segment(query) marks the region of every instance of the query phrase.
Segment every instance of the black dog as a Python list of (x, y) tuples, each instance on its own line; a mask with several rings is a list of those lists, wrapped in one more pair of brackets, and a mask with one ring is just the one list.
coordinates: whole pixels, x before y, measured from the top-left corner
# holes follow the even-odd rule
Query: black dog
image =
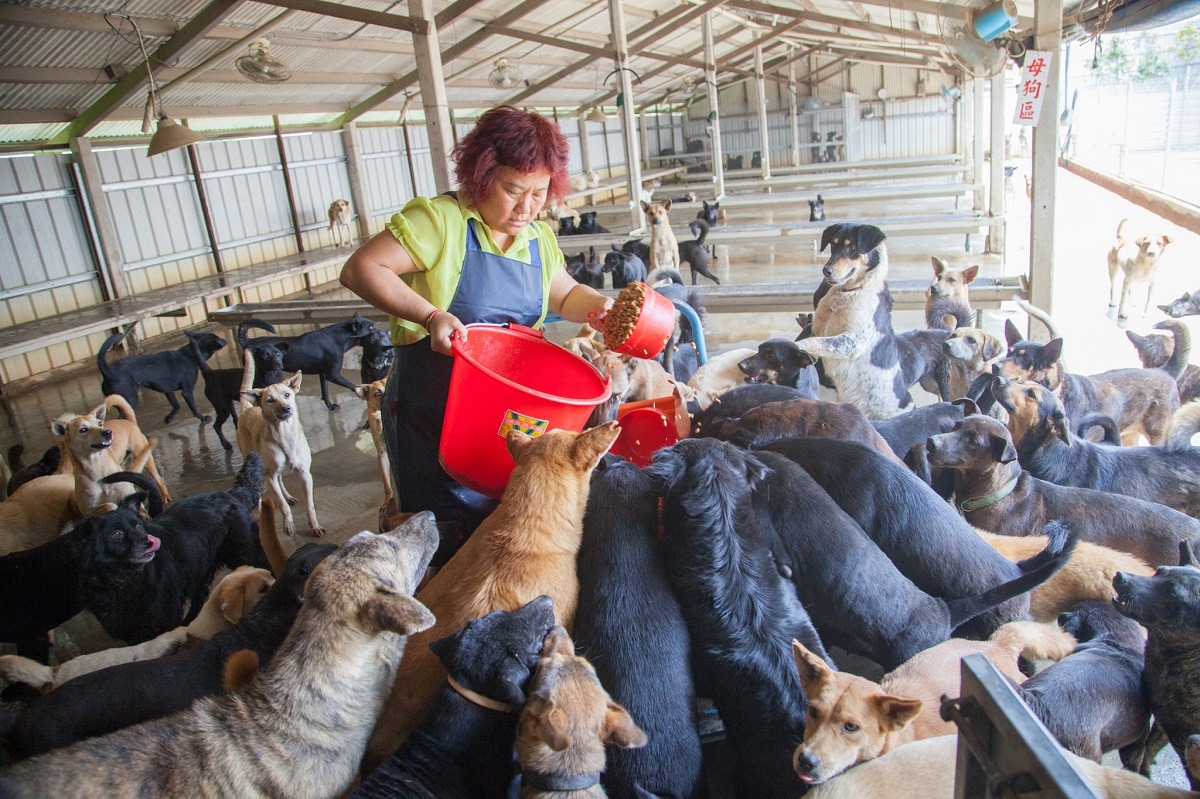
[(613, 289), (625, 289), (629, 283), (637, 281), (646, 281), (647, 271), (645, 263), (636, 255), (622, 251), (616, 245), (612, 245), (612, 250), (605, 255), (602, 269), (602, 273), (611, 273)]
[(952, 333), (938, 329), (906, 331), (895, 336), (903, 379), (908, 386), (920, 384), (923, 389), (945, 401), (951, 400), (949, 384), (951, 364), (943, 345)]
[[(1118, 611), (1145, 627), (1148, 633), (1145, 650), (1143, 680), (1151, 712), (1180, 757), (1184, 759), (1188, 737), (1200, 730), (1200, 572), (1190, 546), (1181, 541), (1178, 567), (1159, 567), (1152, 578), (1118, 572), (1113, 581), (1116, 595), (1112, 602)], [(1200, 779), (1190, 775), (1192, 790), (1200, 789)], [(1147, 751), (1147, 756), (1152, 759), (1154, 753)]]
[(395, 356), (394, 347), (387, 332), (373, 324), (366, 335), (360, 338), (359, 343), (362, 348), (362, 355), (360, 371), (361, 384), (368, 385), (373, 382), (384, 379), (388, 376)]
[[(888, 443), (897, 457), (903, 459), (916, 444), (923, 444), (932, 436), (950, 431), (964, 416), (963, 403), (938, 402), (930, 404), (884, 420), (873, 420), (872, 424)], [(974, 403), (968, 406), (968, 412), (975, 411)]]
[(69, 532), (35, 548), (11, 553), (0, 558), (0, 641), (16, 643), (20, 654), (45, 662), (49, 649), (46, 633), (70, 619), (84, 609), (80, 585), (80, 536)]
[(685, 262), (691, 271), (692, 285), (697, 285), (698, 275), (702, 275), (720, 285), (720, 281), (711, 271), (709, 267), (710, 260), (708, 251), (704, 245), (709, 229), (708, 225), (704, 220), (696, 219), (689, 224), (689, 229), (696, 238), (690, 242), (686, 240), (678, 242), (679, 257), (681, 267)]
[(1158, 308), (1172, 318), (1179, 318), (1191, 315), (1200, 315), (1200, 291), (1189, 294), (1185, 293), (1181, 298), (1172, 301), (1167, 305), (1157, 305)]
[(765, 468), (741, 449), (713, 439), (686, 439), (656, 455), (649, 471), (666, 486), (661, 512), (668, 577), (680, 603), (691, 639), (692, 661), (698, 692), (714, 700), (736, 755), (735, 778), (739, 798), (798, 796), (804, 791), (790, 763), (790, 754), (804, 729), (807, 703), (789, 648), (794, 638), (828, 662), (829, 658), (791, 585), (782, 578), (768, 549), (768, 540), (753, 516), (751, 488), (765, 477)]
[(580, 220), (576, 228), (575, 233), (581, 235), (607, 233), (612, 232), (596, 222), (597, 212), (592, 211), (580, 214)]
[[(115, 511), (86, 517), (71, 532), (79, 537), (84, 606), (93, 612), (109, 634), (130, 644), (141, 643), (194, 619), (205, 602), (214, 575), (221, 565), (233, 568), (240, 565), (269, 566), (259, 543), (255, 521), (263, 480), (262, 458), (254, 451), (247, 456), (231, 491), (200, 494), (176, 502), (148, 522), (143, 522), (137, 510), (147, 495), (138, 491), (123, 500)], [(162, 507), (155, 483), (144, 475), (122, 472), (103, 478), (103, 483), (130, 482), (151, 493), (156, 507)]]
[(577, 282), (598, 289), (604, 289), (605, 280), (601, 265), (593, 259), (589, 261), (585, 255), (583, 253), (565, 256), (565, 269)]
[(685, 286), (683, 279), (676, 269), (661, 268), (646, 277), (646, 281), (652, 285), (665, 280), (671, 281), (654, 289), (676, 304), (685, 303), (695, 311), (700, 321), (700, 331), (694, 330), (691, 320), (682, 313), (677, 313), (677, 323), (671, 334), (663, 351), (657, 358), (679, 383), (687, 383), (699, 367), (698, 353), (695, 346), (698, 336), (703, 336), (703, 325), (707, 315), (703, 295), (699, 289)]
[(1144, 368), (1160, 368), (1175, 378), (1181, 404), (1200, 398), (1200, 367), (1190, 363), (1191, 341), (1190, 331), (1185, 324), (1172, 319), (1157, 323), (1155, 329), (1171, 331), (1172, 339), (1157, 335), (1142, 336), (1127, 330), (1126, 335), (1133, 345)]
[(629, 710), (650, 740), (645, 748), (610, 751), (601, 783), (613, 799), (636, 799), (636, 786), (660, 796), (691, 797), (701, 777), (701, 747), (695, 721), (694, 690), (690, 673), (688, 631), (667, 579), (658, 534), (658, 486), (654, 477), (609, 454), (593, 473), (578, 562), (580, 585), (573, 634), (581, 654), (593, 663), (601, 683), (616, 702)]
[(138, 405), (140, 387), (146, 387), (164, 394), (172, 408), (163, 421), (169, 424), (181, 409), (174, 393), (179, 390), (194, 416), (204, 422), (212, 421), (210, 416), (200, 414), (195, 404), (193, 393), (199, 372), (199, 361), (205, 361), (226, 345), (225, 339), (210, 333), (197, 333), (183, 331), (189, 342), (179, 349), (149, 354), (132, 356), (112, 363), (107, 362), (107, 352), (130, 331), (113, 334), (102, 345), (97, 355), (97, 365), (102, 377), (101, 388), (104, 395), (117, 394), (123, 397), (135, 411)]
[(636, 255), (645, 264), (650, 264), (650, 249), (649, 245), (639, 239), (632, 239), (624, 243), (621, 247), (621, 251)]
[(744, 157), (742, 154), (737, 156), (726, 156), (725, 170), (739, 170), (744, 168)]
[(818, 194), (816, 200), (809, 200), (810, 211), (809, 222), (827, 221), (824, 209), (824, 204), (822, 196)]
[[(1049, 561), (1037, 572), (1025, 575), (980, 595), (947, 602), (924, 593), (899, 571), (857, 523), (837, 505), (803, 468), (776, 452), (760, 451), (755, 454), (769, 471), (754, 491), (754, 507), (760, 525), (771, 535), (771, 550), (780, 569), (793, 581), (797, 594), (825, 642), (835, 644), (850, 652), (870, 658), (890, 671), (921, 651), (947, 640), (956, 627), (1046, 579), (1039, 571), (1058, 569)], [(1065, 525), (1055, 524), (1045, 530), (1056, 550), (1075, 546)]]
[(28, 465), (23, 465), (22, 458), (25, 447), (21, 444), (16, 444), (10, 447), (8, 454), (8, 463), (13, 473), (7, 484), (7, 492), (10, 497), (19, 488), (26, 483), (38, 477), (51, 475), (56, 473), (61, 465), (62, 451), (58, 446), (51, 447), (46, 450), (38, 461)]
[(285, 343), (289, 345), (284, 354), (283, 370), (292, 373), (298, 372), (319, 376), (322, 398), (327, 408), (333, 410), (339, 406), (329, 399), (329, 381), (354, 392), (356, 386), (340, 374), (346, 351), (359, 344), (362, 337), (368, 334), (374, 326), (372, 322), (356, 313), (350, 320), (293, 337), (279, 337), (275, 336), (248, 338), (248, 328), (255, 328), (275, 333), (275, 328), (268, 323), (252, 319), (240, 324), (238, 331), (239, 343), (245, 348), (251, 345), (274, 344)]
[(819, 379), (814, 359), (799, 349), (796, 344), (785, 339), (776, 338), (758, 344), (757, 353), (739, 362), (738, 367), (746, 376), (746, 383), (767, 383), (797, 388), (807, 396), (819, 396)]
[(691, 433), (693, 437), (706, 436), (718, 437), (722, 428), (727, 420), (737, 418), (752, 408), (771, 402), (783, 401), (802, 397), (815, 400), (817, 396), (809, 396), (797, 389), (765, 383), (738, 385), (720, 395), (718, 399), (703, 410), (693, 415)]
[[(232, 446), (223, 433), (223, 426), (228, 419), (232, 418), (236, 429), (238, 418), (237, 410), (241, 392), (241, 385), (244, 375), (244, 368), (211, 369), (205, 361), (200, 361), (200, 369), (204, 376), (204, 392), (215, 412), (213, 427), (224, 449), (231, 452)], [(254, 388), (263, 388), (283, 381), (282, 363), (288, 346), (286, 342), (279, 345), (253, 345), (248, 348), (255, 362)]]
[(1099, 762), (1103, 753), (1119, 748), (1134, 747), (1144, 740), (1149, 732), (1150, 712), (1143, 694), (1142, 684), (1144, 639), (1139, 624), (1117, 613), (1107, 601), (1087, 600), (1059, 616), (1059, 624), (1079, 642), (1072, 654), (1044, 669), (1015, 688), (1024, 701), (1065, 748), (1077, 755)]
[(706, 201), (702, 201), (702, 209), (698, 213), (696, 218), (705, 222), (710, 228), (718, 226), (720, 202), (715, 202), (711, 204)]
[(439, 690), (423, 723), (409, 734), (400, 748), (378, 767), (352, 795), (352, 799), (506, 799), (512, 779), (512, 750), (521, 706), (525, 700), (525, 686), (539, 658), (543, 640), (555, 622), (550, 597), (541, 595), (516, 612), (496, 611), (468, 623), (464, 630), (429, 644), (453, 680), (471, 694), (482, 697), (493, 706), (486, 707), (445, 682)]
[(303, 601), (305, 583), (316, 565), (336, 548), (331, 545), (304, 544), (288, 560), (282, 576), (266, 593), (257, 606), (237, 624), (210, 639), (166, 657), (118, 665), (76, 677), (22, 709), (0, 710), (0, 735), (8, 735), (9, 752), (15, 760), (27, 758), (80, 741), (183, 710), (202, 697), (223, 693), (224, 662), (235, 652), (248, 648), (258, 653), (260, 663), (266, 663), (285, 638)]
[[(778, 441), (763, 448), (781, 454), (802, 466), (838, 505), (870, 536), (901, 572), (926, 593), (948, 601), (976, 596), (1027, 575), (1038, 577), (1023, 588), (1029, 591), (1049, 577), (1069, 559), (1071, 548), (1051, 539), (1042, 553), (1018, 564), (1009, 561), (983, 541), (952, 507), (903, 466), (856, 442), (810, 438)], [(1019, 596), (989, 610), (958, 628), (959, 636), (985, 638), (1006, 622), (1029, 619), (1029, 597)], [(1055, 568), (1042, 569), (1049, 561)]]

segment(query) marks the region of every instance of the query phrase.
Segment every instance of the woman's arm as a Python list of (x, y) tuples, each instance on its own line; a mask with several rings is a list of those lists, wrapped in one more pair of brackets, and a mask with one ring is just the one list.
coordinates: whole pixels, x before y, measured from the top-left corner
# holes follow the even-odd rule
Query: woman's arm
[(613, 298), (607, 297), (590, 287), (579, 283), (564, 270), (557, 273), (551, 280), (549, 303), (550, 310), (567, 320), (579, 323), (592, 321), (589, 317), (589, 312), (595, 311), (599, 314), (608, 310), (614, 302)]
[[(372, 237), (350, 256), (340, 273), (340, 283), (376, 308), (389, 314), (422, 325), (436, 307), (401, 280), (397, 276), (418, 271), (418, 267), (404, 247), (391, 232), (385, 230)], [(429, 329), (433, 350), (450, 355), (450, 334), (456, 330), (466, 339), (466, 329), (456, 317), (444, 311), (438, 313), (430, 320)]]

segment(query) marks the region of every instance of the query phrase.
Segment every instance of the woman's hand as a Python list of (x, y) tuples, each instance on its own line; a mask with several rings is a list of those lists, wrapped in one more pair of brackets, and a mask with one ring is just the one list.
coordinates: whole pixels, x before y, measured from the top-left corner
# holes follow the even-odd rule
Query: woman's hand
[(604, 332), (607, 313), (614, 303), (615, 299), (608, 297), (603, 297), (604, 301), (599, 305), (594, 307), (587, 312), (587, 323), (594, 329), (600, 332)]
[(435, 314), (429, 322), (428, 330), (432, 349), (436, 352), (446, 355), (452, 355), (451, 342), (451, 334), (457, 331), (462, 341), (466, 342), (468, 333), (467, 329), (457, 317), (446, 311), (442, 311)]

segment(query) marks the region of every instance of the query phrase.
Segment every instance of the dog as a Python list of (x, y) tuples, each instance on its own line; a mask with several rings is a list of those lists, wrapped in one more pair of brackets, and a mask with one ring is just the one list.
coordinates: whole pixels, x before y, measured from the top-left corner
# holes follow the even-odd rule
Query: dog
[(879, 228), (868, 225), (835, 224), (826, 228), (822, 235), (821, 250), (830, 249), (831, 254), (822, 271), (829, 289), (816, 305), (811, 337), (798, 342), (800, 349), (821, 360), (825, 373), (834, 384), (840, 401), (856, 403), (871, 418), (889, 418), (914, 405), (901, 368), (899, 351), (890, 318), (892, 299), (887, 287), (888, 261), (884, 234)]
[(744, 169), (744, 155), (732, 156), (727, 155), (726, 160), (725, 169), (729, 171)]
[(571, 216), (566, 216), (558, 218), (559, 227), (557, 235), (560, 237), (575, 235), (578, 233), (577, 226), (577, 217)]
[(801, 391), (807, 396), (819, 396), (819, 381), (814, 359), (792, 342), (781, 338), (774, 338), (759, 344), (756, 352), (738, 363), (738, 367), (745, 376), (745, 383), (768, 383), (795, 388)]
[[(955, 511), (907, 469), (857, 443), (832, 439), (794, 439), (774, 442), (763, 449), (784, 455), (801, 466), (892, 560), (897, 569), (927, 594), (946, 600), (975, 596), (1025, 576), (1033, 578), (1025, 583), (1025, 590), (1031, 590), (1068, 562), (1076, 535), (1053, 536), (1043, 553), (1014, 565), (981, 540)], [(986, 637), (1006, 622), (1028, 619), (1029, 597), (1019, 595), (959, 626), (962, 637)]]
[(382, 415), (386, 380), (380, 379), (370, 384), (357, 386), (356, 392), (368, 404), (368, 424), (376, 451), (376, 458), (384, 493), (384, 507), (390, 507), (396, 504), (389, 458), (383, 435)]
[(630, 283), (636, 281), (645, 281), (647, 274), (646, 266), (636, 255), (623, 252), (614, 244), (611, 251), (606, 253), (601, 271), (605, 274), (612, 274), (613, 289), (623, 289)]
[(717, 227), (719, 222), (724, 216), (720, 209), (720, 201), (709, 203), (706, 201), (702, 201), (702, 208), (698, 213), (696, 219), (704, 221), (710, 228)]
[(295, 537), (295, 524), (290, 506), (298, 501), (287, 492), (283, 482), (284, 470), (298, 472), (302, 485), (308, 522), (312, 535), (320, 537), (326, 532), (317, 519), (311, 470), (312, 455), (299, 418), (296, 394), (301, 384), (302, 374), (297, 372), (283, 382), (260, 389), (253, 388), (254, 362), (248, 351), (244, 357), (244, 372), (237, 437), (238, 447), (244, 458), (254, 451), (261, 455), (264, 471), (265, 487), (269, 487), (284, 519), (284, 529), (288, 536)]
[(605, 347), (603, 343), (592, 338), (577, 337), (566, 342), (564, 347), (592, 363), (600, 373), (610, 378), (610, 389), (617, 403), (627, 403), (669, 396), (678, 389), (682, 389), (686, 400), (691, 394), (690, 390), (680, 386), (657, 361), (642, 359), (616, 352)]
[(872, 424), (888, 444), (897, 457), (903, 459), (913, 447), (919, 444), (923, 446), (930, 436), (947, 432), (975, 407), (972, 402), (939, 402), (930, 404), (888, 419), (872, 420)]
[(551, 799), (554, 795), (569, 792), (574, 799), (602, 799), (607, 795), (598, 783), (605, 769), (605, 745), (611, 745), (623, 750), (645, 746), (648, 737), (634, 722), (627, 711), (609, 697), (588, 660), (576, 655), (570, 637), (562, 627), (553, 627), (546, 636), (538, 664), (530, 680), (527, 700), (521, 714), (515, 748), (521, 767), (521, 799)]
[(1181, 405), (1200, 398), (1200, 367), (1189, 363), (1191, 344), (1190, 330), (1182, 323), (1172, 319), (1155, 324), (1155, 330), (1169, 330), (1171, 338), (1161, 335), (1141, 336), (1132, 331), (1126, 331), (1126, 335), (1133, 345), (1144, 368), (1149, 369), (1158, 368), (1175, 378)]
[(1200, 314), (1200, 291), (1189, 293), (1185, 293), (1178, 299), (1172, 301), (1167, 305), (1158, 305), (1157, 308), (1170, 317), (1175, 318), (1179, 318), (1190, 315), (1196, 315)]
[[(1200, 648), (1197, 620), (1200, 609), (1200, 571), (1190, 545), (1180, 542), (1179, 566), (1160, 567), (1152, 577), (1121, 573), (1112, 580), (1115, 593), (1113, 604), (1117, 611), (1146, 628), (1148, 635), (1145, 646), (1143, 680), (1150, 709), (1156, 721), (1181, 759), (1186, 757), (1188, 738), (1200, 728), (1200, 695), (1196, 690), (1198, 673), (1195, 661)], [(1200, 778), (1190, 773), (1191, 789), (1200, 790)], [(1147, 756), (1151, 761), (1155, 753), (1147, 750)]]
[(698, 288), (685, 286), (682, 276), (677, 270), (664, 269), (647, 276), (645, 281), (675, 305), (685, 304), (693, 310), (699, 319), (699, 331), (695, 330), (691, 318), (680, 311), (676, 313), (676, 323), (661, 354), (657, 358), (678, 383), (687, 383), (700, 367), (698, 352), (695, 345), (703, 337), (707, 311), (702, 292)]
[(715, 439), (686, 439), (656, 454), (649, 471), (664, 487), (661, 519), (668, 577), (682, 610), (691, 641), (692, 667), (698, 693), (711, 698), (719, 711), (735, 758), (736, 795), (742, 797), (799, 795), (802, 788), (787, 766), (791, 742), (803, 732), (807, 707), (804, 693), (787, 653), (789, 641), (803, 639), (810, 649), (828, 657), (812, 622), (769, 551), (769, 539), (753, 514), (752, 487), (765, 478), (766, 467), (747, 453)]
[(226, 345), (226, 340), (211, 333), (198, 333), (183, 331), (189, 342), (179, 349), (149, 354), (131, 356), (119, 361), (107, 362), (107, 352), (132, 331), (131, 327), (123, 333), (116, 333), (105, 340), (97, 354), (97, 365), (102, 377), (101, 390), (106, 395), (117, 394), (124, 398), (130, 407), (136, 410), (139, 399), (139, 389), (145, 387), (163, 393), (172, 409), (163, 420), (168, 425), (181, 410), (174, 392), (179, 391), (192, 414), (203, 423), (211, 422), (211, 417), (201, 414), (195, 404), (193, 393), (199, 372), (199, 361), (208, 359)]
[(613, 799), (637, 799), (639, 789), (657, 796), (691, 797), (703, 777), (701, 745), (695, 722), (695, 698), (690, 666), (688, 630), (666, 575), (662, 546), (657, 537), (659, 488), (655, 479), (643, 470), (608, 454), (593, 472), (578, 559), (579, 599), (573, 630), (581, 654), (593, 664), (601, 684), (618, 703), (637, 719), (649, 740), (644, 748), (612, 751), (600, 782)]
[(350, 799), (383, 799), (402, 795), (408, 799), (507, 799), (511, 778), (513, 745), (517, 730), (518, 710), (526, 701), (525, 687), (540, 657), (543, 641), (554, 624), (552, 604), (548, 596), (537, 597), (515, 612), (496, 611), (468, 623), (461, 631), (432, 643), (431, 648), (447, 670), (447, 679), (439, 690), (430, 714), (397, 751), (372, 773)]
[(1044, 344), (1025, 340), (1009, 319), (1004, 327), (1009, 350), (1005, 357), (992, 366), (993, 373), (1009, 380), (1035, 382), (1051, 390), (1059, 399), (1068, 418), (1079, 421), (1086, 413), (1101, 413), (1113, 419), (1128, 443), (1135, 443), (1137, 435), (1144, 435), (1153, 444), (1163, 443), (1172, 415), (1179, 406), (1179, 394), (1174, 379), (1164, 371), (1143, 369), (1116, 369), (1096, 375), (1084, 376), (1066, 372), (1061, 362), (1063, 339), (1055, 338)]
[(1098, 763), (1105, 752), (1140, 744), (1149, 733), (1150, 713), (1143, 695), (1142, 683), (1144, 635), (1137, 623), (1117, 612), (1108, 600), (1088, 600), (1058, 617), (1060, 625), (1080, 642), (1073, 653), (1039, 672), (1016, 687), (1017, 693), (1064, 747), (1075, 754)]
[(690, 269), (692, 285), (697, 285), (698, 276), (702, 275), (720, 285), (720, 279), (714, 275), (709, 267), (710, 261), (709, 253), (704, 245), (709, 229), (707, 222), (698, 218), (689, 224), (689, 229), (696, 238), (692, 241), (678, 242), (679, 255), (677, 268), (682, 269), (682, 264), (686, 263)]
[(738, 348), (715, 355), (710, 355), (708, 363), (699, 366), (686, 383), (692, 388), (697, 405), (701, 409), (707, 408), (723, 394), (734, 387), (745, 384), (745, 373), (740, 370), (740, 362), (755, 354), (757, 350), (745, 348)]
[(612, 232), (595, 221), (598, 212), (593, 211), (589, 212), (581, 213), (575, 232), (579, 235), (592, 235)]
[(1196, 518), (1200, 515), (1200, 454), (1190, 448), (1152, 447), (1114, 447), (1072, 438), (1063, 406), (1050, 390), (1037, 383), (1018, 383), (999, 378), (992, 382), (991, 393), (1009, 413), (1008, 428), (1021, 465), (1033, 476), (1058, 485), (1106, 491), (1162, 504)]
[(372, 325), (368, 333), (359, 339), (359, 344), (362, 348), (362, 355), (360, 367), (360, 384), (368, 384), (381, 380), (386, 380), (388, 376), (395, 357), (394, 349), (388, 333), (377, 326)]
[(13, 494), (24, 484), (38, 477), (47, 476), (59, 472), (62, 461), (62, 449), (56, 445), (46, 449), (39, 460), (27, 465), (23, 462), (24, 445), (18, 443), (11, 446), (8, 451), (8, 466), (11, 471), (6, 483), (6, 499)]
[(907, 388), (919, 384), (923, 389), (944, 401), (952, 399), (949, 382), (951, 370), (950, 361), (944, 346), (950, 335), (948, 331), (936, 329), (906, 331), (895, 336), (903, 382)]
[(57, 666), (50, 667), (30, 659), (12, 655), (0, 656), (0, 677), (10, 683), (18, 682), (30, 685), (42, 693), (48, 693), (72, 679), (118, 664), (152, 659), (175, 652), (189, 640), (204, 641), (237, 623), (256, 606), (261, 598), (275, 581), (269, 571), (249, 566), (240, 566), (221, 579), (213, 588), (200, 612), (190, 624), (178, 627), (140, 645), (116, 648), (80, 655)]
[[(583, 253), (572, 255), (567, 255), (565, 259), (565, 269), (577, 282), (598, 289), (604, 289), (605, 280), (602, 265), (594, 259), (589, 260)], [(560, 230), (559, 236), (564, 235)]]
[(646, 264), (650, 264), (650, 246), (638, 239), (632, 239), (622, 244), (621, 251), (634, 254)]
[(418, 636), (399, 668), (395, 685), (372, 736), (364, 765), (366, 772), (385, 759), (424, 716), (445, 672), (426, 644), (461, 628), (470, 620), (495, 610), (516, 610), (538, 595), (547, 594), (553, 599), (556, 623), (570, 626), (575, 612), (578, 590), (575, 560), (580, 541), (590, 473), (618, 437), (617, 425), (610, 423), (584, 432), (550, 431), (534, 439), (516, 430), (507, 435), (507, 447), (516, 464), (499, 505), (416, 597), (437, 616), (436, 626)]
[(719, 394), (703, 409), (692, 414), (691, 436), (696, 437), (706, 436), (715, 437), (720, 436), (722, 427), (730, 420), (738, 418), (751, 409), (769, 402), (782, 401), (804, 397), (803, 393), (797, 389), (765, 383), (747, 384), (743, 383)]
[(258, 677), (228, 696), (203, 699), (187, 711), (19, 764), (0, 777), (0, 787), (19, 798), (88, 793), (134, 797), (156, 790), (169, 795), (232, 793), (247, 797), (324, 797), (339, 794), (351, 785), (371, 727), (391, 681), (408, 636), (431, 626), (435, 617), (410, 595), (438, 545), (432, 513), (416, 514), (394, 533), (379, 535), (366, 532), (354, 536), (315, 569), (305, 589), (305, 602), (278, 654)]
[(811, 200), (807, 201), (810, 208), (809, 222), (822, 222), (826, 220), (823, 197), (818, 193), (816, 200)]
[(951, 268), (941, 259), (934, 256), (932, 260), (934, 278), (926, 292), (925, 315), (927, 328), (953, 331), (960, 327), (975, 327), (975, 314), (970, 305), (968, 287), (977, 277), (980, 267), (975, 265), (963, 269)]
[(22, 708), (6, 713), (0, 708), (0, 734), (7, 735), (10, 753), (14, 759), (31, 757), (87, 739), (184, 710), (197, 699), (222, 692), (225, 662), (236, 652), (251, 648), (265, 664), (278, 648), (291, 627), (304, 596), (304, 585), (316, 565), (334, 550), (334, 546), (307, 544), (290, 557), (282, 574), (250, 613), (233, 627), (191, 647), (182, 647), (176, 654), (109, 667), (76, 678)]
[(1118, 319), (1127, 319), (1129, 299), (1133, 285), (1144, 282), (1147, 286), (1147, 297), (1143, 313), (1147, 312), (1151, 303), (1161, 255), (1172, 242), (1171, 236), (1163, 234), (1141, 236), (1131, 241), (1126, 238), (1125, 229), (1128, 219), (1122, 219), (1118, 226), (1115, 238), (1107, 257), (1108, 272), (1110, 281), (1110, 308), (1118, 306), (1117, 274), (1122, 274), (1118, 315)]
[(649, 259), (646, 263), (651, 271), (663, 268), (669, 268), (678, 270), (682, 268), (679, 245), (675, 235), (670, 226), (669, 213), (672, 201), (668, 199), (660, 203), (651, 204), (642, 202), (641, 206), (649, 221), (651, 234), (649, 249)]
[(342, 199), (337, 199), (330, 204), (327, 215), (328, 219), (328, 229), (333, 239), (334, 247), (353, 246), (353, 240), (350, 228), (351, 214), (349, 201)]
[(1005, 353), (1005, 345), (998, 337), (979, 328), (960, 326), (953, 330), (942, 345), (948, 361), (950, 370), (948, 384), (950, 400), (968, 396), (971, 386), (980, 375), (991, 373), (992, 367)]
[(74, 475), (67, 473), (44, 476), (31, 480), (23, 485), (6, 500), (0, 504), (0, 556), (31, 549), (53, 539), (65, 530), (79, 516), (73, 502), (75, 480)]
[(363, 337), (368, 335), (375, 326), (371, 321), (361, 316), (356, 312), (350, 320), (292, 337), (262, 336), (252, 339), (248, 338), (248, 328), (254, 328), (276, 333), (275, 328), (267, 322), (252, 319), (242, 323), (238, 329), (239, 344), (245, 349), (252, 344), (257, 345), (287, 343), (288, 347), (284, 352), (283, 371), (319, 375), (323, 402), (330, 411), (339, 407), (329, 399), (329, 382), (335, 383), (354, 392), (356, 386), (340, 374), (346, 352), (360, 343)]
[[(756, 457), (769, 471), (754, 488), (755, 514), (770, 536), (770, 547), (780, 572), (793, 582), (800, 601), (812, 616), (822, 640), (873, 660), (888, 668), (896, 667), (919, 652), (947, 640), (958, 626), (1047, 578), (1040, 571), (1053, 572), (1054, 563), (976, 596), (946, 601), (923, 592), (904, 576), (864, 531), (847, 515), (801, 467), (775, 452), (757, 452)], [(1048, 531), (1060, 549), (1070, 545), (1067, 529), (1059, 524)], [(853, 570), (846, 569), (845, 563), (854, 563)]]
[(1180, 540), (1200, 546), (1200, 521), (1160, 504), (1112, 493), (1059, 485), (1037, 479), (1021, 468), (1008, 428), (1002, 423), (989, 417), (975, 415), (964, 418), (950, 432), (930, 437), (927, 446), (929, 463), (953, 471), (953, 489), (958, 507), (972, 526), (1003, 536), (1020, 537), (1040, 529), (1052, 520), (1062, 520), (1079, 532), (1081, 541), (1129, 554), (1152, 566), (1176, 565)]
[[(223, 428), (226, 421), (232, 417), (236, 431), (241, 384), (244, 374), (244, 367), (223, 369), (213, 369), (204, 362), (200, 362), (200, 369), (204, 377), (204, 393), (214, 410), (213, 428), (223, 448), (227, 451), (232, 451), (232, 445), (224, 435)], [(285, 380), (282, 369), (284, 354), (289, 345), (285, 342), (278, 345), (253, 345), (247, 348), (255, 362), (254, 388), (262, 388)]]
[(809, 437), (824, 437), (856, 441), (897, 462), (903, 463), (858, 407), (847, 403), (834, 403), (804, 398), (797, 398), (761, 405), (749, 410), (738, 418), (727, 421), (721, 428), (717, 437), (747, 449), (756, 449), (781, 439)]

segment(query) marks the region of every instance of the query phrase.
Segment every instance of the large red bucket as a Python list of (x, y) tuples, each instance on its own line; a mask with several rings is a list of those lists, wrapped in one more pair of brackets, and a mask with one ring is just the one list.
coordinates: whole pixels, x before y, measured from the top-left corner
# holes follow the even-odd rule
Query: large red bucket
[(506, 447), (506, 434), (514, 428), (536, 437), (552, 429), (581, 431), (594, 407), (610, 397), (610, 380), (586, 361), (543, 338), (543, 333), (521, 325), (468, 325), (469, 334), (465, 343), (455, 336), (451, 345), (455, 356), (439, 449), (439, 461), (447, 473), (460, 483), (489, 496), (500, 497), (515, 465)]

